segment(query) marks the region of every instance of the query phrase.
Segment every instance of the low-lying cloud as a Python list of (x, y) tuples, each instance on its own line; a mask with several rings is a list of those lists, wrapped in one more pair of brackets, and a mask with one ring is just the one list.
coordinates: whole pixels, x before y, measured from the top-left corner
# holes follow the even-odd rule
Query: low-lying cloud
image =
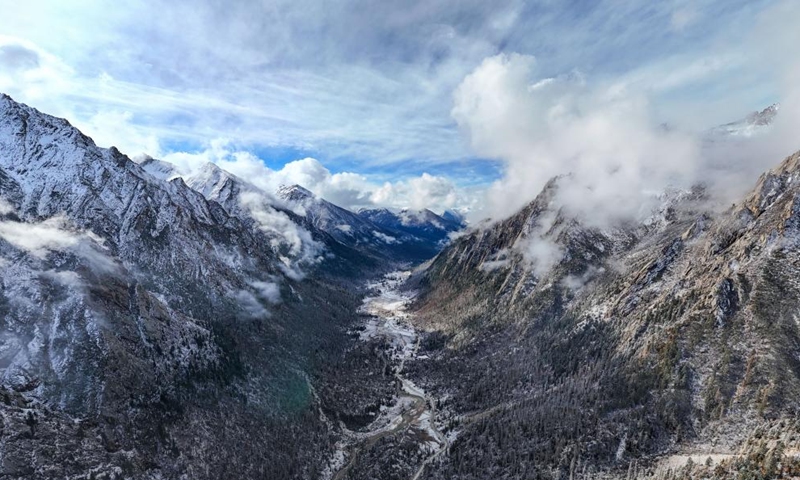
[[(56, 216), (40, 222), (29, 223), (10, 220), (0, 221), (0, 239), (40, 260), (44, 260), (51, 252), (68, 252), (75, 255), (85, 261), (87, 265), (96, 271), (104, 273), (114, 273), (118, 268), (117, 264), (101, 251), (105, 248), (103, 239), (89, 231), (82, 231), (72, 228), (66, 218), (62, 216)], [(10, 213), (14, 209), (0, 200), (0, 213)]]
[(259, 193), (247, 192), (241, 195), (240, 201), (243, 207), (255, 221), (260, 229), (270, 238), (271, 245), (281, 262), (279, 266), (290, 279), (301, 280), (304, 276), (301, 267), (319, 262), (324, 249), (322, 244), (314, 240), (310, 232), (295, 223), (283, 212), (274, 209), (271, 205), (269, 199)]
[(12, 221), (6, 221), (0, 222), (0, 237), (12, 245), (38, 258), (43, 259), (52, 251), (62, 251), (75, 247), (85, 238), (91, 238), (87, 235), (66, 230), (67, 220), (62, 217), (54, 217), (39, 223), (24, 223)]
[[(497, 219), (510, 215), (535, 197), (549, 179), (561, 175), (570, 176), (559, 184), (554, 204), (589, 225), (604, 227), (621, 221), (646, 217), (660, 201), (657, 196), (668, 187), (686, 189), (698, 183), (706, 185), (710, 193), (723, 200), (735, 200), (751, 187), (760, 173), (800, 147), (796, 134), (800, 125), (800, 60), (786, 54), (800, 42), (800, 33), (791, 24), (800, 14), (797, 2), (782, 1), (761, 12), (735, 53), (723, 47), (711, 51), (704, 62), (684, 64), (674, 61), (675, 72), (643, 67), (612, 77), (593, 78), (576, 70), (555, 76), (543, 74), (551, 69), (532, 56), (509, 53), (486, 58), (455, 90), (452, 115), (476, 154), (504, 162), (504, 176), (488, 189), (485, 215)], [(717, 138), (709, 142), (709, 125), (701, 129), (693, 128), (693, 119), (686, 118), (667, 125), (663, 121), (663, 106), (654, 99), (666, 92), (697, 81), (714, 72), (732, 68), (733, 64), (772, 75), (780, 96), (781, 110), (771, 127), (750, 138)], [(678, 31), (695, 22), (697, 12), (677, 11), (672, 18)], [(688, 118), (703, 105), (699, 104), (683, 114)]]
[(254, 294), (246, 290), (240, 290), (234, 293), (233, 297), (236, 301), (237, 305), (246, 313), (253, 318), (268, 318), (271, 316), (270, 312), (266, 309)]
[(647, 212), (656, 194), (666, 185), (691, 183), (698, 156), (698, 143), (690, 136), (661, 126), (651, 117), (646, 97), (591, 86), (580, 74), (575, 73), (555, 78), (536, 78), (536, 59), (530, 56), (501, 54), (487, 59), (465, 79), (455, 93), (453, 115), (478, 154), (505, 161), (505, 176), (491, 187), (488, 194), (487, 215), (494, 218), (502, 218), (515, 212), (534, 197), (552, 177), (569, 174), (570, 178), (560, 184), (557, 194), (559, 206), (593, 224), (600, 225)]
[(268, 302), (274, 304), (280, 303), (281, 299), (280, 285), (274, 281), (251, 281), (251, 286), (255, 288), (259, 296)]
[(279, 284), (273, 281), (252, 281), (250, 284), (254, 291), (244, 290), (239, 290), (235, 292), (233, 296), (239, 306), (250, 316), (256, 318), (271, 318), (271, 313), (264, 304), (265, 302), (272, 305), (276, 305), (281, 301)]
[[(558, 212), (593, 227), (610, 228), (626, 221), (640, 221), (650, 216), (663, 200), (665, 189), (687, 190), (698, 183), (705, 186), (713, 204), (727, 206), (740, 199), (753, 186), (759, 174), (800, 148), (797, 134), (800, 124), (800, 61), (786, 56), (800, 41), (800, 32), (791, 24), (800, 14), (800, 6), (793, 2), (781, 2), (761, 13), (737, 62), (773, 73), (780, 86), (780, 111), (772, 125), (752, 136), (715, 136), (706, 129), (691, 129), (691, 121), (666, 125), (652, 97), (656, 93), (712, 71), (729, 68), (733, 56), (717, 55), (718, 62), (699, 64), (673, 75), (670, 81), (642, 81), (640, 71), (612, 78), (595, 79), (576, 71), (554, 76), (541, 73), (548, 70), (532, 56), (506, 53), (487, 58), (455, 89), (452, 115), (476, 154), (504, 162), (504, 175), (487, 190), (485, 216), (498, 220), (510, 215), (532, 200), (552, 178), (560, 176), (547, 216)], [(546, 273), (563, 254), (544, 226), (532, 229), (514, 248), (525, 256), (538, 276)], [(676, 32), (696, 21), (691, 12), (677, 12), (673, 19)]]

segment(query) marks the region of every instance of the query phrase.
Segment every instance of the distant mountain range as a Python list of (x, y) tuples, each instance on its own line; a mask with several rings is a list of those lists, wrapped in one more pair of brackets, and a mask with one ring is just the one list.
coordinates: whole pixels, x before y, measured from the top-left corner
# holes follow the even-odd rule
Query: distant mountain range
[(377, 256), (385, 256), (394, 260), (418, 262), (432, 257), (445, 245), (450, 234), (465, 228), (466, 224), (462, 218), (448, 212), (447, 219), (426, 209), (420, 211), (402, 210), (396, 213), (385, 208), (371, 210), (363, 209), (355, 213), (317, 197), (313, 193), (298, 185), (282, 186), (278, 192), (278, 197), (284, 200), (288, 206), (301, 209), (298, 211), (307, 218), (314, 227), (325, 232), (344, 244), (363, 249)]
[(447, 211), (441, 216), (429, 210), (414, 211), (406, 209), (395, 212), (385, 208), (375, 209), (363, 209), (355, 213), (319, 197), (300, 185), (283, 185), (275, 192), (266, 192), (211, 163), (204, 166), (199, 172), (189, 175), (182, 175), (172, 164), (152, 158), (144, 158), (139, 165), (149, 173), (164, 180), (182, 177), (188, 186), (230, 210), (242, 212), (241, 194), (260, 197), (273, 208), (290, 212), (303, 218), (299, 222), (312, 231), (323, 232), (344, 245), (364, 252), (379, 259), (394, 261), (417, 262), (433, 257), (449, 240), (449, 235), (466, 227), (465, 219), (454, 211)]

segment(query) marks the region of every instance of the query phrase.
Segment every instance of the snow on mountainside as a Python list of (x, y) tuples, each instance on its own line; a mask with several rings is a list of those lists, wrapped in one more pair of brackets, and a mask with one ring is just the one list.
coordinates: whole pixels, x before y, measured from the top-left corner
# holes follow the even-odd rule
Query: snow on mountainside
[[(325, 232), (344, 244), (363, 249), (375, 255), (403, 261), (417, 261), (433, 257), (443, 245), (445, 238), (439, 235), (430, 235), (427, 229), (430, 224), (425, 219), (409, 222), (410, 228), (403, 226), (397, 228), (396, 215), (389, 213), (391, 219), (385, 222), (371, 218), (361, 213), (354, 213), (316, 196), (311, 192), (297, 184), (279, 188), (278, 196), (302, 215), (316, 228)], [(436, 219), (440, 218), (429, 211)], [(437, 233), (440, 227), (435, 227)]]
[(300, 203), (309, 202), (316, 199), (316, 196), (310, 191), (299, 185), (295, 184), (293, 185), (281, 185), (277, 192), (278, 196), (288, 201)]
[[(345, 332), (336, 319), (346, 319), (355, 307), (352, 293), (322, 279), (315, 268), (328, 246), (323, 238), (315, 239), (294, 214), (264, 207), (256, 202), (241, 216), (232, 212), (233, 192), (245, 188), (232, 177), (209, 168), (197, 179), (203, 193), (228, 204), (228, 208), (191, 188), (165, 165), (149, 159), (137, 164), (114, 148), (102, 149), (66, 121), (39, 112), (4, 95), (0, 97), (0, 424), (0, 476), (19, 478), (78, 478), (88, 472), (109, 478), (223, 478), (227, 476), (287, 478), (290, 471), (307, 478), (310, 471), (322, 468), (320, 457), (307, 455), (332, 447), (334, 431), (313, 414), (287, 422), (288, 394), (309, 399), (305, 356), (335, 354)], [(280, 439), (298, 438), (292, 450)], [(246, 447), (229, 450), (230, 442)]]
[(360, 209), (358, 215), (390, 230), (404, 233), (435, 242), (445, 243), (449, 237), (449, 234), (461, 230), (467, 226), (462, 216), (452, 211), (445, 212), (442, 217), (427, 209), (417, 210), (403, 209), (396, 213), (386, 208), (378, 208), (374, 209)]
[[(183, 253), (169, 252), (174, 256), (182, 256), (181, 260), (173, 258), (172, 262), (189, 262), (200, 254), (194, 240), (208, 234), (197, 229), (200, 224), (220, 228), (234, 228), (240, 220), (228, 219), (217, 203), (211, 203), (179, 177), (174, 177), (164, 163), (145, 162), (144, 166), (135, 163), (115, 149), (101, 149), (65, 121), (47, 116), (4, 97), (0, 102), (0, 113), (3, 117), (0, 167), (5, 181), (6, 198), (20, 211), (24, 219), (46, 218), (59, 214), (65, 214), (78, 225), (108, 239), (113, 248), (119, 249), (124, 258), (137, 256), (144, 250), (153, 250), (156, 257), (164, 253), (155, 246), (162, 241), (186, 243)], [(283, 216), (267, 210), (261, 221), (264, 225), (263, 233), (268, 237), (271, 251), (281, 259), (280, 265), (296, 271), (304, 263), (312, 262), (319, 246), (309, 241), (309, 234)], [(154, 268), (168, 268), (170, 262), (153, 262)], [(147, 172), (162, 174), (168, 173), (170, 180), (165, 181)], [(230, 261), (230, 257), (219, 257), (220, 264)], [(153, 224), (141, 223), (152, 217)], [(225, 195), (221, 188), (218, 195)]]
[(772, 124), (780, 109), (780, 104), (776, 103), (760, 111), (753, 112), (740, 120), (719, 126), (712, 129), (709, 134), (712, 139), (730, 137), (734, 138), (739, 137), (747, 138), (761, 133)]
[[(421, 386), (449, 399), (440, 406), (440, 416), (452, 418), (458, 437), (446, 459), (435, 466), (428, 478), (447, 479), (467, 470), (475, 478), (568, 478), (573, 472), (585, 472), (587, 478), (650, 478), (656, 459), (677, 450), (703, 457), (716, 453), (730, 461), (718, 468), (690, 467), (654, 478), (739, 478), (734, 472), (773, 472), (765, 477), (776, 478), (773, 461), (797, 466), (797, 458), (783, 452), (798, 449), (796, 413), (800, 405), (800, 365), (796, 354), (800, 339), (796, 318), (800, 297), (797, 281), (800, 267), (800, 151), (761, 176), (750, 194), (723, 213), (709, 207), (703, 188), (664, 195), (664, 207), (647, 220), (597, 230), (566, 214), (553, 200), (560, 181), (554, 178), (530, 204), (508, 219), (471, 231), (450, 243), (419, 277), (418, 327), (434, 331), (438, 339), (426, 353), (432, 360), (418, 369)], [(540, 439), (558, 439), (558, 446)]]
[(394, 243), (403, 240), (392, 236), (381, 228), (350, 211), (317, 197), (306, 189), (298, 185), (281, 186), (277, 195), (290, 205), (299, 208), (299, 212), (309, 219), (315, 227), (327, 232), (340, 241), (357, 244), (381, 244)]
[(134, 159), (144, 170), (156, 178), (167, 181), (171, 180), (181, 175), (173, 164), (147, 156), (139, 159)]

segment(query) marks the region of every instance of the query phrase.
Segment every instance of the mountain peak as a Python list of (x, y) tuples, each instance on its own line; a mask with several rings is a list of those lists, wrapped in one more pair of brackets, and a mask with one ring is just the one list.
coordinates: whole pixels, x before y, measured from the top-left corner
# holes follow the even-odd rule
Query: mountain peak
[(780, 109), (780, 103), (774, 103), (759, 111), (754, 111), (738, 121), (731, 122), (714, 128), (710, 131), (711, 135), (715, 137), (748, 137), (759, 134), (770, 126), (774, 121)]
[(453, 210), (448, 209), (444, 211), (441, 217), (449, 222), (456, 224), (462, 225), (466, 223), (465, 217), (460, 212)]
[(135, 160), (142, 169), (156, 178), (164, 180), (171, 180), (180, 175), (177, 169), (173, 164), (148, 156), (144, 156)]
[(377, 207), (375, 208), (360, 208), (357, 213), (360, 214), (379, 214), (377, 213), (386, 214), (392, 214), (392, 213), (388, 208), (384, 207)]
[(291, 185), (281, 185), (278, 190), (278, 196), (284, 200), (295, 201), (301, 201), (307, 199), (313, 199), (317, 197), (312, 192), (297, 184)]
[(747, 117), (750, 122), (759, 125), (766, 125), (770, 124), (778, 113), (780, 109), (780, 103), (775, 103), (758, 112), (754, 112)]

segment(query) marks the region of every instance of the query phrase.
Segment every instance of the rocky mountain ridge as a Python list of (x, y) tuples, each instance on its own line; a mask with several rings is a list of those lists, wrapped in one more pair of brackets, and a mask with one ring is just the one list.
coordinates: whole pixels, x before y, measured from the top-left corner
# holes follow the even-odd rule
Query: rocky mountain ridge
[[(795, 426), (800, 370), (796, 353), (800, 334), (794, 315), (800, 294), (795, 288), (798, 259), (797, 207), (800, 152), (761, 177), (750, 195), (721, 214), (707, 207), (702, 189), (673, 196), (648, 222), (603, 229), (584, 227), (579, 218), (569, 218), (552, 201), (559, 179), (553, 180), (535, 200), (513, 217), (462, 236), (447, 247), (417, 279), (423, 293), (418, 307), (419, 324), (439, 337), (430, 354), (432, 362), (420, 364), (420, 377), (447, 399), (458, 435), (448, 458), (430, 478), (521, 478), (587, 475), (628, 475), (636, 462), (642, 476), (653, 470), (659, 458), (684, 448), (732, 454), (716, 475), (724, 479), (751, 457), (747, 445), (762, 445), (750, 435), (784, 421), (776, 437), (796, 444)], [(554, 257), (544, 269), (536, 269), (537, 253), (545, 244)], [(484, 412), (480, 422), (467, 422), (476, 412)], [(501, 447), (510, 443), (517, 447), (509, 452)]]

